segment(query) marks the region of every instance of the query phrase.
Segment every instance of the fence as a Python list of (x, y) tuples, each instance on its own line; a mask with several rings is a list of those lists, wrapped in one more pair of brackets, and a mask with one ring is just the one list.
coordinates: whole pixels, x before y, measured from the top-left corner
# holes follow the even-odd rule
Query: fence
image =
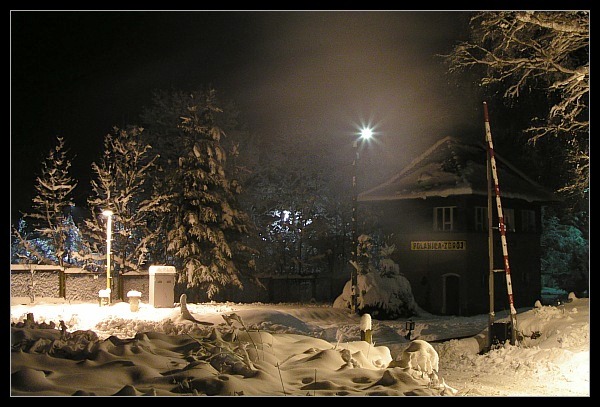
[[(106, 274), (88, 271), (78, 268), (68, 268), (64, 269), (59, 266), (38, 265), (30, 264), (11, 264), (11, 297), (22, 297), (37, 298), (41, 297), (56, 298), (64, 298), (69, 301), (98, 301), (98, 291), (106, 288)], [(132, 272), (121, 275), (124, 294), (131, 290), (136, 290), (142, 292), (142, 301), (148, 301), (149, 289), (148, 272), (137, 273)], [(64, 282), (64, 288), (61, 288), (61, 278)], [(120, 297), (122, 293), (115, 294)], [(61, 290), (64, 291), (61, 296)]]
[[(311, 275), (278, 275), (257, 277), (260, 284), (248, 279), (242, 279), (244, 290), (228, 287), (222, 290), (213, 300), (223, 302), (227, 301), (243, 303), (262, 302), (267, 303), (290, 302), (317, 302), (322, 303), (333, 302), (342, 292), (343, 287), (349, 277), (339, 274), (322, 273)], [(11, 297), (35, 297), (64, 298), (69, 301), (98, 301), (98, 291), (106, 288), (106, 274), (75, 268), (62, 269), (58, 266), (11, 264)], [(129, 272), (118, 276), (115, 286), (113, 298), (127, 300), (126, 293), (132, 289), (142, 293), (141, 302), (149, 302), (149, 272)], [(190, 302), (205, 302), (209, 300), (204, 291), (187, 288), (178, 284), (175, 288), (175, 296), (176, 302), (182, 293), (186, 293)], [(61, 278), (65, 283), (61, 289)]]

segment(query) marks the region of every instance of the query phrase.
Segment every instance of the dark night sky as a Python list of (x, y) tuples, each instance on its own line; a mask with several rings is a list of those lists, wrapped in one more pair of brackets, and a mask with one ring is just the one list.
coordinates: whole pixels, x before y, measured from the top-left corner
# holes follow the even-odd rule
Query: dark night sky
[(152, 91), (158, 89), (197, 89), (211, 83), (225, 99), (235, 101), (247, 128), (262, 137), (286, 139), (281, 129), (302, 125), (311, 135), (339, 139), (339, 147), (330, 154), (348, 154), (356, 124), (369, 121), (377, 126), (378, 143), (368, 152), (377, 174), (389, 174), (405, 165), (440, 138), (450, 135), (458, 137), (481, 127), (481, 102), (451, 86), (439, 54), (447, 53), (457, 41), (466, 39), (469, 13), (453, 11), (381, 11), (271, 12), (267, 11), (121, 12), (11, 11), (11, 216), (13, 221), (30, 205), (34, 192), (34, 179), (57, 135), (64, 137), (73, 159), (73, 177), (79, 181), (75, 199), (83, 203), (90, 174), (90, 164), (100, 158), (104, 137), (114, 125), (133, 124), (144, 105), (149, 104)]

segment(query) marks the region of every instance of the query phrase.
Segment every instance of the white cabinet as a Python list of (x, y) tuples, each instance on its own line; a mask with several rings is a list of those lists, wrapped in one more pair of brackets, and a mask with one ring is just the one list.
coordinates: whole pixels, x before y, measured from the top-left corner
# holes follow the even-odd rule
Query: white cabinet
[(157, 308), (174, 308), (174, 294), (176, 275), (176, 271), (174, 266), (150, 266), (149, 271), (149, 277), (150, 281), (149, 288), (149, 304)]

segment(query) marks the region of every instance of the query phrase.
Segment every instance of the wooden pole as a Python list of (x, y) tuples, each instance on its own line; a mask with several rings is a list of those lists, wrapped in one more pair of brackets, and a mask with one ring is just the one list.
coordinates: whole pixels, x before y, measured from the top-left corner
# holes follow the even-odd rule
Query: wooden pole
[(489, 149), (486, 153), (487, 159), (487, 217), (488, 239), (488, 253), (489, 261), (488, 280), (489, 302), (488, 342), (488, 347), (492, 347), (492, 326), (495, 320), (494, 291), (494, 259), (492, 211), (492, 191), (491, 168)]

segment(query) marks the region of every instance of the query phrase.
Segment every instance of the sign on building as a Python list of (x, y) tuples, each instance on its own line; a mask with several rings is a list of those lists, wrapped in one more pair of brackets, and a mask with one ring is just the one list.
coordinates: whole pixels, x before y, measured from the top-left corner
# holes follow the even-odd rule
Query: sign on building
[(411, 250), (432, 250), (436, 251), (455, 250), (466, 250), (466, 241), (460, 240), (454, 241), (451, 240), (447, 241), (411, 241)]

